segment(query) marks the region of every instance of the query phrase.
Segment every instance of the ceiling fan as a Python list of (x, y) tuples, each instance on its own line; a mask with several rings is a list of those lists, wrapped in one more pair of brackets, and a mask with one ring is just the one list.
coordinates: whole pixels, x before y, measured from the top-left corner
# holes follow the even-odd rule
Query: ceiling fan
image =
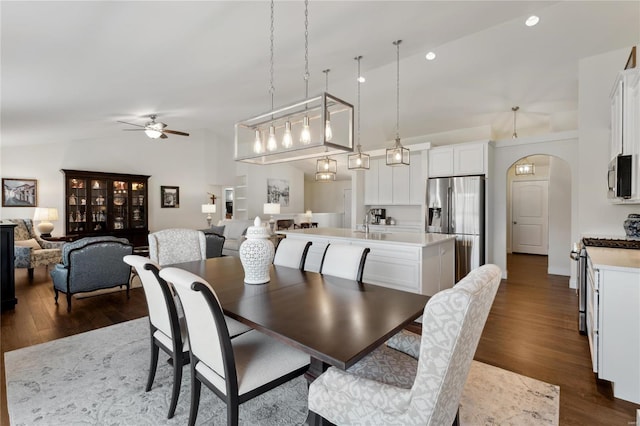
[(184, 136), (189, 136), (189, 133), (174, 130), (166, 129), (166, 124), (161, 122), (155, 122), (157, 115), (151, 115), (148, 117), (152, 120), (144, 125), (135, 124), (122, 121), (117, 121), (120, 123), (126, 124), (134, 126), (139, 127), (138, 129), (122, 129), (128, 131), (137, 131), (144, 130), (146, 135), (150, 138), (155, 139), (159, 138), (166, 139), (168, 134), (172, 134)]

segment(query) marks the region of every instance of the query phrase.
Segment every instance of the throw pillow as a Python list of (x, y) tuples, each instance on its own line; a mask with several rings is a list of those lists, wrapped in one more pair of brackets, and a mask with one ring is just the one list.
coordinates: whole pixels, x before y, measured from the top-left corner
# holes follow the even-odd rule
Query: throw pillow
[(212, 225), (210, 228), (210, 231), (222, 236), (224, 235), (225, 225), (219, 226)]
[(14, 242), (15, 246), (30, 247), (33, 249), (37, 250), (42, 249), (42, 248), (36, 240), (36, 239), (32, 238), (27, 240), (16, 241)]

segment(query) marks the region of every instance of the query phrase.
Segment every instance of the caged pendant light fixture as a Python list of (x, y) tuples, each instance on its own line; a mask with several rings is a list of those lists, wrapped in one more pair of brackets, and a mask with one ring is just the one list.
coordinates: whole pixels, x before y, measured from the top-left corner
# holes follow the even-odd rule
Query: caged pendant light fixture
[(396, 91), (397, 99), (396, 122), (396, 133), (395, 144), (393, 148), (388, 148), (386, 151), (386, 164), (390, 166), (409, 165), (410, 163), (410, 153), (409, 149), (402, 146), (399, 134), (399, 97), (400, 89), (399, 91), (400, 83), (400, 63), (399, 48), (402, 40), (397, 40), (392, 43), (396, 46), (397, 54), (397, 72)]
[(335, 181), (337, 172), (337, 161), (330, 159), (327, 155), (324, 158), (317, 160), (317, 164), (315, 178), (316, 181), (323, 182)]
[(306, 159), (353, 151), (353, 106), (346, 102), (326, 92), (310, 97), (308, 93), (309, 77), (308, 33), (308, 0), (304, 1), (305, 21), (305, 32), (304, 36), (305, 50), (305, 99), (301, 101), (279, 108), (273, 108), (273, 35), (274, 31), (273, 0), (271, 4), (271, 83), (272, 107), (270, 111), (235, 123), (235, 160), (256, 164), (269, 164)]
[(357, 138), (356, 153), (348, 155), (348, 170), (370, 170), (370, 155), (362, 153), (360, 141), (361, 117), (360, 88), (361, 83), (365, 81), (361, 75), (360, 68), (360, 62), (363, 56), (358, 56), (354, 58), (358, 62), (356, 82), (357, 80)]

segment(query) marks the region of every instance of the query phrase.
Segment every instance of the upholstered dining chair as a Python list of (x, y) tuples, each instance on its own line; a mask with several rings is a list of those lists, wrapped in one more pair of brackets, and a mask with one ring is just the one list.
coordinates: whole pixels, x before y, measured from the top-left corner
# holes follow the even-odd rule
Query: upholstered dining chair
[(162, 230), (148, 234), (149, 250), (150, 259), (162, 266), (172, 264), (206, 259), (206, 239), (203, 232), (191, 229), (186, 229), (175, 228)]
[(329, 244), (324, 253), (320, 267), (320, 273), (324, 275), (329, 275), (354, 280), (358, 282), (362, 282), (363, 273), (367, 256), (370, 251), (369, 248), (351, 245), (337, 244)]
[(313, 242), (294, 239), (285, 238), (279, 242), (274, 258), (273, 263), (275, 265), (296, 268), (303, 270), (304, 268), (307, 255), (309, 248)]
[(277, 230), (285, 230), (290, 229), (294, 227), (295, 221), (292, 219), (280, 219), (276, 221), (276, 226)]
[(332, 423), (344, 425), (378, 424), (401, 425), (443, 425), (456, 424), (458, 406), (476, 348), (500, 282), (501, 272), (496, 265), (485, 265), (473, 271), (452, 288), (439, 292), (430, 299), (424, 309), (423, 326), (417, 359), (383, 345), (345, 372), (332, 366), (309, 386), (309, 409)]
[(160, 277), (173, 284), (184, 308), (191, 351), (191, 402), (188, 425), (194, 425), (197, 417), (202, 382), (227, 404), (227, 425), (237, 425), (239, 417), (239, 404), (280, 385), (305, 372), (310, 362), (309, 355), (279, 342), (272, 338), (255, 330), (249, 331), (231, 340), (223, 315), (222, 309), (215, 293), (208, 283), (190, 272), (176, 268), (171, 267), (160, 270)]

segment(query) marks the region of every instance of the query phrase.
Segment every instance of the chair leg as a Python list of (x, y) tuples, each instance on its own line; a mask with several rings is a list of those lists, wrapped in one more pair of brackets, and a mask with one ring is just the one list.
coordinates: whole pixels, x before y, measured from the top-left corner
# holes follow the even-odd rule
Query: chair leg
[(239, 418), (239, 408), (237, 398), (235, 401), (227, 400), (227, 424), (230, 426), (238, 426)]
[(30, 282), (33, 281), (34, 277), (34, 268), (28, 268), (28, 278)]
[(72, 297), (71, 293), (67, 293), (66, 295), (67, 301), (67, 312), (70, 313), (71, 311), (71, 301)]
[(458, 407), (456, 414), (456, 415), (452, 424), (452, 426), (460, 426), (459, 413), (459, 409)]
[(195, 376), (195, 372), (192, 367), (192, 376), (191, 397), (191, 401), (188, 426), (193, 426), (195, 425), (199, 404), (200, 395), (201, 387), (201, 383)]
[(178, 400), (179, 396), (182, 375), (183, 367), (183, 354), (174, 354), (173, 358), (174, 360), (174, 372), (172, 393), (172, 397), (170, 406), (169, 410), (168, 419), (171, 419), (174, 415)]
[(58, 304), (58, 300), (59, 292), (54, 286), (55, 299), (55, 303), (56, 305)]
[(157, 367), (159, 351), (159, 347), (155, 344), (153, 336), (151, 336), (151, 351), (148, 380), (145, 391), (150, 391), (155, 377)]

